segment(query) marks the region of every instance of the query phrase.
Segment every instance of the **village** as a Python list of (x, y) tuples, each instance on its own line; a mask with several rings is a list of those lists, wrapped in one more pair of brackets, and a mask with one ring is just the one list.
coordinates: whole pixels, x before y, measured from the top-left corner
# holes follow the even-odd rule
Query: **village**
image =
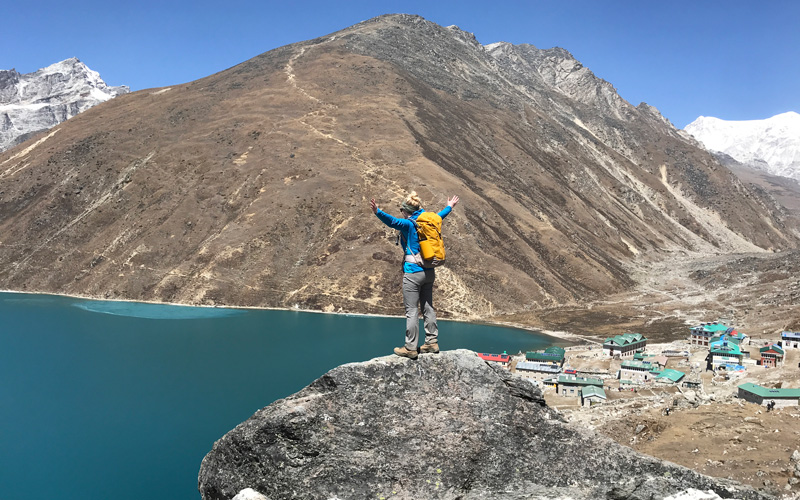
[(599, 432), (639, 451), (689, 467), (707, 475), (732, 479), (791, 498), (797, 498), (800, 491), (800, 332), (785, 331), (774, 336), (752, 337), (716, 320), (689, 328), (687, 338), (667, 343), (650, 344), (642, 334), (626, 333), (607, 338), (601, 343), (549, 348), (540, 351), (515, 354), (478, 354), (488, 362), (497, 363), (540, 387), (549, 406), (559, 411), (567, 420)]
[[(800, 367), (800, 332), (783, 331), (778, 339), (753, 338), (719, 322), (710, 322), (691, 328), (689, 337), (683, 341), (648, 346), (647, 339), (640, 333), (626, 333), (605, 339), (601, 346), (588, 345), (565, 348), (554, 346), (541, 351), (532, 351), (515, 355), (478, 353), (485, 361), (497, 363), (522, 376), (530, 379), (541, 388), (554, 407), (591, 406), (649, 389), (687, 389), (710, 393), (709, 387), (738, 381), (736, 396), (769, 409), (800, 406), (800, 388), (783, 387), (783, 382), (797, 381)], [(760, 376), (772, 369), (771, 375), (792, 364), (796, 372), (787, 380)], [(768, 385), (758, 385), (759, 380)]]

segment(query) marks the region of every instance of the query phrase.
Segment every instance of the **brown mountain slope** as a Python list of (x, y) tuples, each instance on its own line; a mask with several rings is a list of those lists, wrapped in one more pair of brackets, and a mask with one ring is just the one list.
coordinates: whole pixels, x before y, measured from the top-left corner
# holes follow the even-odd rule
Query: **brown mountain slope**
[(726, 154), (717, 152), (713, 154), (720, 163), (728, 168), (738, 176), (742, 181), (753, 185), (756, 190), (761, 189), (765, 190), (787, 209), (796, 213), (800, 213), (800, 181), (791, 178), (773, 175), (765, 171), (743, 164)]
[(445, 316), (480, 317), (590, 299), (631, 288), (630, 263), (656, 261), (673, 252), (759, 252), (796, 246), (798, 235), (787, 229), (779, 209), (771, 200), (749, 190), (709, 155), (682, 138), (652, 107), (633, 107), (561, 49), (542, 51), (529, 46), (484, 47), (462, 30), (441, 27), (414, 16), (381, 16), (323, 38), (276, 49), (228, 70), (191, 83), (119, 96), (0, 156), (0, 288), (204, 304), (289, 307), (397, 314), (400, 254), (393, 237), (368, 210), (367, 200), (374, 195), (381, 207), (393, 213), (404, 192), (417, 189), (431, 210), (443, 208), (447, 195), (458, 194), (463, 200), (446, 223), (448, 267), (438, 272), (439, 305)]

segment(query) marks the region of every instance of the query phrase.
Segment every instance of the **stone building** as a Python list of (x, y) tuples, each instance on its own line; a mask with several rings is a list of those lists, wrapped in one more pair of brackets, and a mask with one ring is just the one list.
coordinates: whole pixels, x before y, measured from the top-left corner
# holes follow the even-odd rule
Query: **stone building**
[(606, 393), (602, 387), (598, 387), (594, 385), (589, 385), (587, 386), (583, 386), (581, 390), (581, 405), (585, 407), (589, 407), (597, 404), (604, 403), (607, 399)]
[(658, 365), (661, 369), (665, 368), (669, 360), (668, 356), (662, 355), (639, 353), (635, 353), (633, 359), (639, 361), (649, 362), (653, 365)]
[(766, 406), (769, 402), (774, 401), (776, 408), (791, 407), (796, 407), (800, 405), (800, 389), (785, 389), (767, 388), (751, 383), (746, 383), (738, 386), (738, 397), (747, 401)]
[(557, 380), (557, 393), (562, 396), (573, 397), (579, 397), (583, 387), (590, 386), (596, 386), (602, 388), (604, 384), (602, 379), (596, 378), (579, 377), (571, 375), (560, 375)]
[(646, 361), (627, 360), (622, 361), (618, 377), (622, 381), (627, 381), (633, 383), (645, 383), (655, 378), (662, 370), (656, 365)]

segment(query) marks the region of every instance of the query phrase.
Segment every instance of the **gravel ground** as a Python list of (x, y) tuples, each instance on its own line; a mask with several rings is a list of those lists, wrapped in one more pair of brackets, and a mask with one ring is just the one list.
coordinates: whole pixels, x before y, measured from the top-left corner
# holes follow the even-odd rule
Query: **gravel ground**
[[(800, 498), (800, 467), (791, 457), (800, 446), (800, 408), (794, 407), (767, 412), (764, 407), (737, 399), (737, 386), (748, 381), (770, 387), (800, 387), (800, 352), (788, 351), (785, 365), (776, 369), (766, 369), (760, 366), (748, 366), (746, 373), (727, 379), (704, 370), (707, 349), (691, 347), (687, 341), (679, 340), (668, 343), (648, 344), (647, 352), (657, 354), (666, 349), (691, 351), (689, 358), (670, 358), (666, 366), (687, 373), (687, 378), (699, 378), (703, 384), (701, 389), (695, 390), (672, 386), (644, 386), (635, 391), (619, 391), (619, 382), (615, 377), (621, 361), (604, 358), (598, 346), (575, 346), (567, 350), (565, 364), (585, 373), (609, 373), (605, 383), (608, 399), (607, 403), (588, 408), (579, 407), (579, 399), (558, 396), (551, 388), (544, 391), (548, 404), (562, 412), (569, 421), (592, 428), (622, 444), (647, 454), (685, 466), (707, 475), (733, 479), (777, 495), (792, 498)], [(758, 348), (764, 340), (759, 339), (745, 346), (758, 359)], [(671, 410), (668, 416), (664, 413), (667, 407)]]

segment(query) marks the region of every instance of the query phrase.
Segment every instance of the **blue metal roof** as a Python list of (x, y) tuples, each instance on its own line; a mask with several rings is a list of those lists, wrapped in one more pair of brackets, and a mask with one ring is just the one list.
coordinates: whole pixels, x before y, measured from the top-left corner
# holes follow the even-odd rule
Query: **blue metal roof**
[(524, 370), (537, 371), (549, 373), (560, 373), (560, 367), (554, 364), (534, 362), (527, 361), (517, 362), (516, 369), (519, 370)]

